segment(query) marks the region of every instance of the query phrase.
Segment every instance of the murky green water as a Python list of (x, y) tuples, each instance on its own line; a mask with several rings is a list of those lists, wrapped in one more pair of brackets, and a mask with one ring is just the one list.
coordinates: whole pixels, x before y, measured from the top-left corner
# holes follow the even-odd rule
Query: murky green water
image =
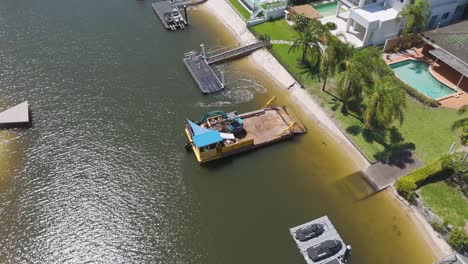
[[(330, 138), (312, 122), (305, 122), (310, 131), (306, 136), (204, 167), (199, 166), (192, 155), (184, 151), (183, 117), (198, 118), (206, 111), (216, 109), (246, 111), (258, 108), (273, 95), (282, 94), (269, 79), (248, 64), (246, 59), (223, 65), (229, 86), (223, 93), (202, 96), (181, 62), (182, 54), (198, 47), (203, 40), (212, 49), (235, 42), (218, 23), (199, 10), (191, 10), (191, 29), (175, 33), (163, 30), (150, 6), (150, 1), (106, 0), (97, 1), (45, 0), (0, 0), (0, 103), (8, 105), (28, 99), (33, 110), (34, 128), (11, 132), (1, 131), (0, 180), (0, 263), (305, 263), (288, 233), (288, 228), (324, 215), (330, 217), (346, 242), (354, 246), (352, 263), (432, 263), (432, 254), (406, 215), (385, 192), (361, 201), (366, 192), (350, 160)], [(289, 103), (283, 96), (280, 102)]]

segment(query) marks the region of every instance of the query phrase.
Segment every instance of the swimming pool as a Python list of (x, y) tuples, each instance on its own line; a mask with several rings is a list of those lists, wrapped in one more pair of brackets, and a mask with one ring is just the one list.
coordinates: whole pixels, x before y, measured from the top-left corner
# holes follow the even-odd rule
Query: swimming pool
[(456, 92), (456, 91), (442, 83), (433, 77), (429, 71), (427, 63), (420, 61), (406, 60), (401, 62), (395, 63), (390, 65), (391, 68), (400, 79), (417, 90), (425, 95), (434, 99), (440, 98)]
[[(334, 2), (326, 3), (315, 5), (313, 5), (314, 9), (315, 9), (320, 13), (322, 17), (332, 16), (336, 14), (337, 1)], [(340, 10), (340, 13), (342, 13), (346, 11), (342, 7)]]

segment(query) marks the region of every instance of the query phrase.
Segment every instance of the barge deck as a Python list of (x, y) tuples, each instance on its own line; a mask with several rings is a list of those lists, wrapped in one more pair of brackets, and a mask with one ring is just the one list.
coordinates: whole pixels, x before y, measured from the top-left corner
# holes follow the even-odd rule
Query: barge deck
[(207, 119), (204, 123), (196, 124), (188, 119), (185, 130), (191, 148), (192, 148), (199, 163), (204, 163), (236, 154), (245, 151), (251, 150), (308, 132), (305, 127), (292, 119), (285, 106), (274, 106), (275, 97), (263, 108), (255, 111), (242, 114), (230, 113), (242, 120), (243, 128), (240, 132), (231, 133), (227, 128), (229, 121), (218, 115)]

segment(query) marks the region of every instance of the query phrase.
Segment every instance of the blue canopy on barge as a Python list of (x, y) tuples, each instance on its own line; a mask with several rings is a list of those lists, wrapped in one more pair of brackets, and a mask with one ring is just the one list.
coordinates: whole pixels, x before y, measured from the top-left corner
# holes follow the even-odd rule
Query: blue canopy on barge
[(219, 131), (217, 130), (213, 130), (204, 128), (187, 119), (187, 121), (191, 128), (193, 134), (192, 139), (196, 147), (199, 148), (203, 147), (223, 141), (223, 139)]

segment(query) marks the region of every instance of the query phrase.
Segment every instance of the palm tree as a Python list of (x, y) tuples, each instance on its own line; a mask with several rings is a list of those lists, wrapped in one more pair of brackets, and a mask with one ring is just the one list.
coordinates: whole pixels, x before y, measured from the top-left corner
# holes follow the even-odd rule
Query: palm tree
[(312, 64), (314, 64), (318, 61), (321, 51), (320, 45), (324, 45), (326, 30), (325, 28), (318, 20), (314, 19), (310, 21), (310, 25), (302, 31), (299, 31), (299, 35), (294, 39), (292, 44), (288, 52), (290, 52), (298, 49), (302, 51), (301, 66), (305, 66), (307, 63), (307, 56), (309, 52), (312, 56)]
[(403, 30), (402, 44), (410, 32), (414, 35), (416, 34), (418, 29), (425, 29), (427, 25), (430, 14), (430, 2), (427, 0), (413, 0), (412, 3), (407, 3), (403, 8), (401, 12), (401, 16), (407, 18), (407, 22)]
[(373, 86), (376, 77), (381, 77), (388, 73), (388, 68), (381, 57), (381, 50), (373, 46), (358, 50), (354, 49), (347, 51), (343, 62), (344, 71), (339, 74), (337, 80), (337, 91), (343, 101), (346, 102), (346, 99), (351, 96), (357, 97), (361, 97), (363, 92)]
[(342, 42), (338, 37), (331, 34), (327, 34), (326, 41), (326, 46), (325, 50), (322, 54), (320, 61), (320, 72), (323, 82), (322, 91), (325, 92), (326, 85), (328, 76), (344, 70), (344, 61), (352, 54), (354, 49), (352, 44)]
[(404, 109), (406, 106), (406, 93), (396, 85), (390, 77), (384, 77), (376, 82), (372, 89), (370, 89), (367, 95), (366, 102), (367, 107), (364, 112), (364, 120), (365, 126), (369, 128), (376, 127), (380, 128), (391, 124), (395, 121), (398, 120), (401, 125), (404, 119)]

